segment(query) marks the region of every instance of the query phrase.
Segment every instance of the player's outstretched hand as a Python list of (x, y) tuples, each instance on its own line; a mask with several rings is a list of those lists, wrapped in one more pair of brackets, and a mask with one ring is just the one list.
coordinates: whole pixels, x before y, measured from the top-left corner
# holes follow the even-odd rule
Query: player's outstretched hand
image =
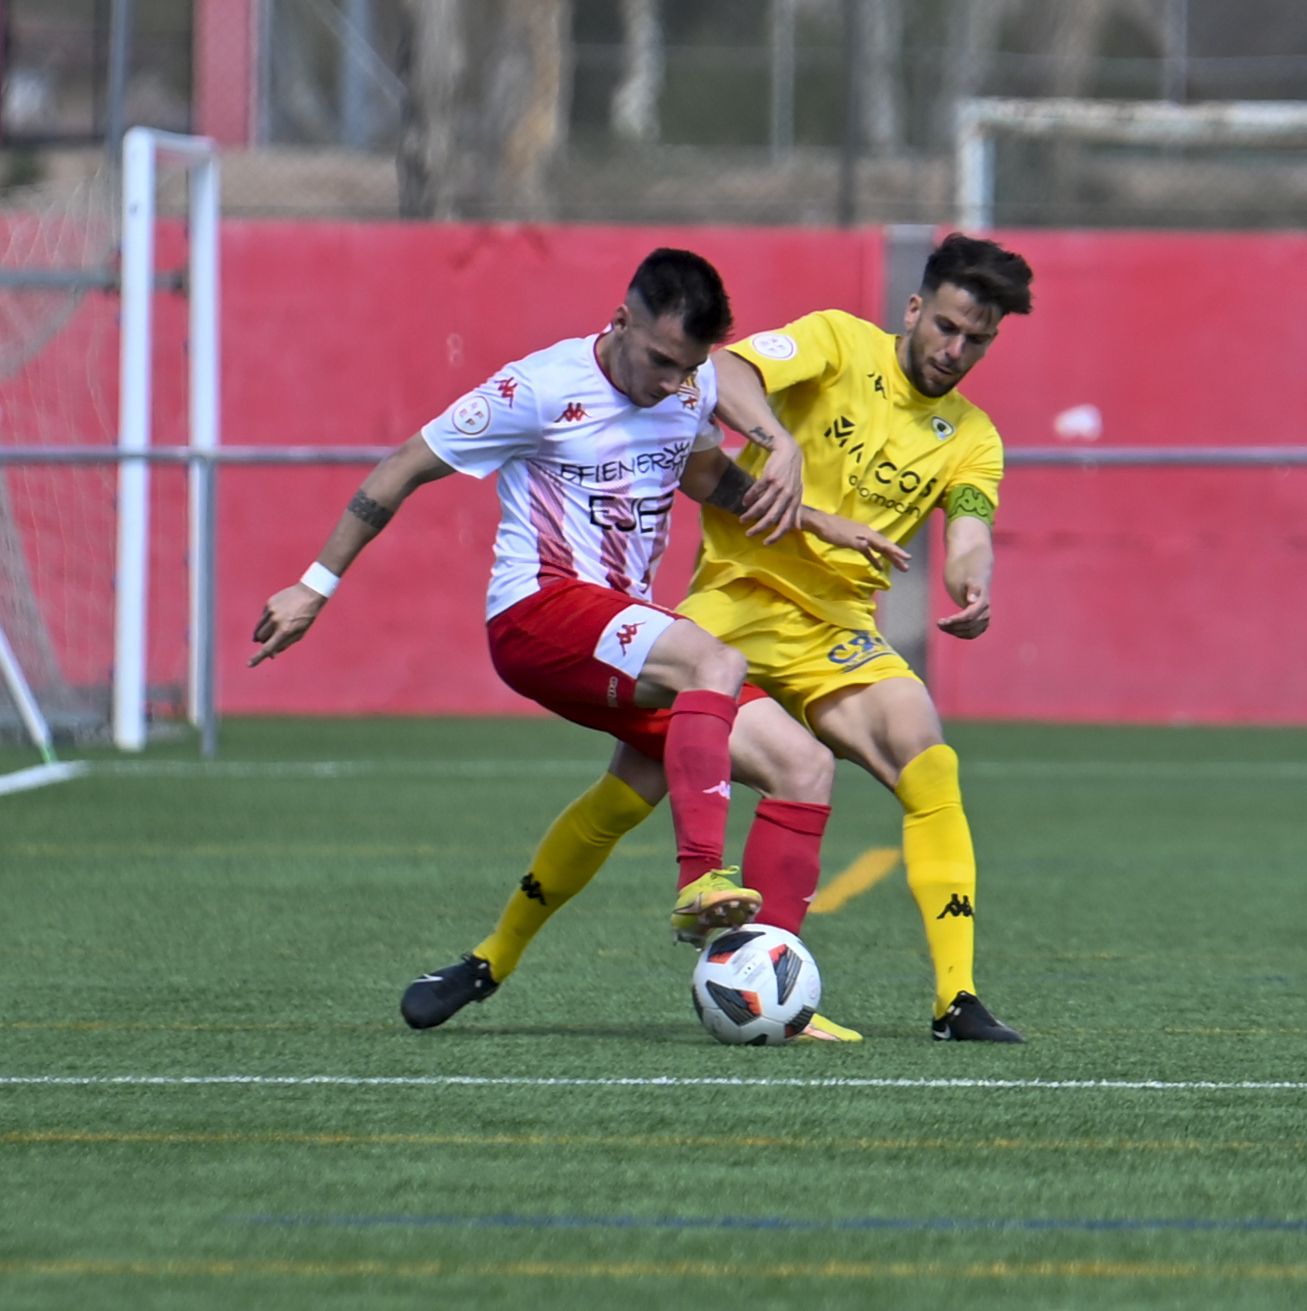
[(844, 517), (816, 511), (805, 506), (801, 526), (830, 545), (857, 550), (877, 567), (884, 567), (887, 562), (900, 572), (908, 572), (911, 556), (904, 548), (866, 525)]
[(326, 598), (304, 584), (298, 582), (273, 595), (267, 602), (254, 630), (252, 640), (263, 645), (248, 661), (249, 667), (254, 667), (302, 639), (325, 603)]
[(764, 543), (770, 546), (799, 525), (803, 495), (803, 467), (802, 454), (796, 442), (786, 433), (786, 440), (776, 440), (757, 479), (744, 498), (746, 508), (740, 518), (747, 525), (746, 534), (751, 537), (765, 534)]
[(938, 620), (937, 625), (940, 630), (950, 635), (964, 639), (973, 639), (983, 634), (990, 625), (990, 596), (988, 587), (978, 583), (971, 583), (966, 586), (964, 595), (966, 603), (962, 610)]

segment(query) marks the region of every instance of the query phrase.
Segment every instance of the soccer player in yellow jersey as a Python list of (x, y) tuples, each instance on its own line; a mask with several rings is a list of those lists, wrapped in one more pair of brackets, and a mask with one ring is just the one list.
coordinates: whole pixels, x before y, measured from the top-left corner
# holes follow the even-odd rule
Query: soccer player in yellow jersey
[[(744, 534), (737, 518), (706, 505), (702, 554), (681, 613), (747, 656), (750, 676), (839, 757), (853, 761), (894, 792), (904, 810), (903, 848), (909, 886), (922, 917), (936, 980), (931, 1033), (938, 1039), (1021, 1043), (1021, 1034), (996, 1018), (977, 998), (973, 964), (976, 869), (969, 828), (962, 805), (956, 755), (944, 740), (938, 714), (924, 684), (875, 629), (876, 596), (890, 585), (889, 565), (906, 568), (904, 545), (936, 507), (946, 515), (944, 583), (958, 609), (937, 621), (943, 633), (973, 640), (988, 629), (993, 562), (992, 529), (1003, 465), (1001, 442), (989, 417), (954, 390), (992, 345), (1006, 313), (1029, 313), (1031, 271), (1024, 259), (991, 241), (952, 234), (932, 252), (897, 337), (843, 311), (818, 311), (717, 353), (718, 413), (730, 425), (762, 442), (781, 425), (796, 437), (804, 455), (805, 516), (809, 529), (823, 516), (859, 520), (882, 564), (871, 564), (863, 551), (826, 545), (810, 533), (795, 532), (767, 546)], [(620, 837), (645, 818), (666, 792), (659, 767), (620, 744), (606, 775), (559, 816), (541, 843), (527, 877), (473, 958), (489, 963), (490, 988), (452, 998), (448, 1014), (496, 989), (548, 917), (592, 878)], [(764, 881), (751, 876), (746, 846), (744, 876), (764, 898), (757, 919), (797, 932), (815, 887), (815, 873), (793, 871)], [(761, 463), (751, 445), (734, 472), (742, 496)], [(808, 1036), (856, 1042), (860, 1034), (823, 1019)], [(681, 932), (687, 917), (678, 902), (672, 924)]]
[[(805, 504), (814, 511), (862, 520), (884, 541), (903, 546), (937, 506), (946, 516), (944, 583), (958, 610), (937, 621), (941, 631), (964, 640), (978, 637), (989, 627), (993, 550), (991, 533), (1003, 468), (1002, 444), (990, 418), (955, 389), (992, 346), (1005, 313), (1029, 313), (1031, 271), (1025, 260), (992, 242), (953, 234), (932, 251), (898, 337), (841, 311), (821, 311), (731, 346), (717, 356), (721, 416), (744, 432), (779, 421), (798, 439), (804, 456)], [(681, 612), (748, 657), (750, 680), (769, 692), (839, 757), (855, 762), (895, 793), (904, 810), (903, 848), (909, 886), (922, 917), (936, 978), (932, 1032), (936, 1038), (1019, 1043), (1021, 1035), (995, 1018), (976, 997), (973, 969), (976, 863), (959, 787), (957, 756), (944, 740), (936, 709), (925, 686), (875, 628), (876, 594), (890, 586), (889, 570), (850, 550), (827, 547), (810, 534), (793, 533), (763, 551), (722, 513), (705, 506), (703, 551)], [(757, 888), (764, 898), (760, 919), (795, 916), (794, 902), (813, 892), (793, 885)], [(754, 473), (757, 463), (747, 451), (738, 462)]]

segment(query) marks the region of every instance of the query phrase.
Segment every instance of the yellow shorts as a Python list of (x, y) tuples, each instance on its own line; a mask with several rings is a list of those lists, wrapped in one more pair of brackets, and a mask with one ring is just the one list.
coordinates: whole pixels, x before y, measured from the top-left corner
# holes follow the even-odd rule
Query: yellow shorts
[(763, 688), (793, 716), (807, 725), (807, 708), (825, 696), (847, 687), (874, 684), (891, 678), (906, 677), (921, 681), (902, 657), (888, 645), (873, 626), (857, 630), (841, 628), (814, 617), (770, 589), (747, 580), (737, 580), (714, 590), (690, 594), (675, 610), (743, 654), (748, 660), (750, 681)]

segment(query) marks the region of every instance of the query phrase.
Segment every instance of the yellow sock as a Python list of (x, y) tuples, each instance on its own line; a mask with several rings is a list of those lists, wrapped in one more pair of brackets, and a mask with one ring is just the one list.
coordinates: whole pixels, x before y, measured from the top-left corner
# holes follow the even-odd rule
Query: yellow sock
[(554, 820), (538, 847), (527, 874), (504, 907), (494, 932), (473, 950), (475, 955), (489, 961), (493, 978), (501, 983), (517, 966), (523, 952), (554, 911), (582, 889), (604, 863), (619, 839), (651, 814), (653, 807), (615, 775), (606, 772), (597, 783), (575, 800)]
[(935, 976), (935, 1017), (941, 1016), (960, 989), (974, 993), (974, 912), (976, 897), (976, 867), (969, 827), (962, 807), (956, 752), (940, 743), (917, 755), (902, 771), (895, 792), (904, 808), (903, 845), (908, 885), (921, 913)]

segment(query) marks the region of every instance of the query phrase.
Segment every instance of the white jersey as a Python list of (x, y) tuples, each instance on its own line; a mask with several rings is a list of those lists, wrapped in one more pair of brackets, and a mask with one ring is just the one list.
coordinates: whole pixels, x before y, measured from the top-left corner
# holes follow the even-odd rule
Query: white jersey
[(565, 340), (508, 365), (421, 428), (422, 436), (435, 454), (457, 471), (480, 479), (497, 470), (501, 513), (487, 603), (487, 619), (560, 578), (586, 580), (647, 601), (656, 567), (667, 545), (675, 489), (690, 453), (720, 444), (721, 435), (712, 419), (717, 401), (715, 367), (707, 361), (678, 392), (652, 407), (640, 408), (610, 382), (597, 361), (596, 335)]

